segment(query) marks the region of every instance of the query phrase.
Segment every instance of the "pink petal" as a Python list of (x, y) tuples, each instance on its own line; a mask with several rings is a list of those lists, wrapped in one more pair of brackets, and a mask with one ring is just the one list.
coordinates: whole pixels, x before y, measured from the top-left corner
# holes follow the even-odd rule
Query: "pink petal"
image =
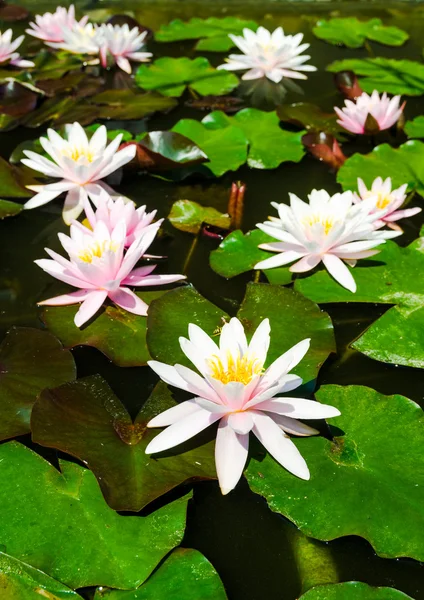
[(93, 292), (90, 290), (78, 290), (78, 291), (67, 294), (62, 295), (37, 303), (39, 305), (56, 306), (69, 305), (78, 303), (83, 301)]
[(105, 300), (107, 296), (107, 292), (103, 290), (92, 290), (89, 294), (83, 303), (75, 316), (74, 320), (76, 327), (81, 327), (85, 323), (99, 310)]
[(150, 428), (155, 427), (165, 427), (173, 424), (201, 409), (201, 407), (196, 403), (194, 399), (191, 399), (166, 410), (150, 420), (146, 426)]
[(215, 448), (215, 459), (216, 467), (220, 488), (223, 495), (227, 494), (234, 489), (242, 475), (247, 459), (248, 454), (249, 434), (243, 435), (237, 434), (229, 425), (225, 416), (220, 422), (217, 434)]
[(109, 292), (109, 298), (116, 304), (122, 308), (134, 314), (142, 316), (146, 316), (148, 309), (148, 305), (142, 300), (133, 292), (127, 288), (122, 288), (117, 289), (119, 290)]

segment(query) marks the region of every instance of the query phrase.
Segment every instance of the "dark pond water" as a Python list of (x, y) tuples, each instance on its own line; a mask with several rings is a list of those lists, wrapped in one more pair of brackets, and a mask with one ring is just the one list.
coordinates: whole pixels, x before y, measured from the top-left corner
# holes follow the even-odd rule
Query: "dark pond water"
[[(183, 545), (199, 549), (213, 564), (223, 580), (230, 600), (294, 600), (301, 592), (302, 573), (295, 564), (294, 526), (268, 509), (264, 500), (252, 493), (245, 482), (241, 482), (235, 492), (223, 498), (216, 483), (196, 484)], [(268, 216), (270, 201), (287, 201), (289, 191), (304, 197), (314, 188), (324, 188), (333, 193), (339, 190), (333, 173), (311, 157), (305, 157), (300, 164), (287, 163), (272, 171), (255, 171), (244, 168), (217, 179), (192, 178), (179, 183), (172, 183), (142, 175), (126, 179), (119, 190), (137, 202), (158, 209), (158, 216), (165, 217), (176, 199), (189, 199), (226, 211), (231, 181), (242, 180), (248, 185), (242, 227), (246, 232)], [(2, 335), (13, 325), (41, 327), (36, 301), (62, 292), (62, 287), (31, 262), (43, 256), (45, 246), (58, 250), (57, 232), (67, 230), (61, 218), (61, 202), (53, 202), (39, 209), (0, 222), (0, 326)], [(229, 14), (255, 19), (270, 29), (282, 24), (287, 32), (304, 31), (317, 71), (302, 85), (305, 97), (329, 111), (340, 98), (334, 87), (331, 74), (325, 72), (325, 66), (337, 58), (366, 57), (374, 48), (353, 50), (338, 48), (317, 40), (310, 30), (314, 15), (329, 11), (327, 7), (270, 5), (264, 10), (261, 3), (251, 6), (236, 5), (234, 9), (208, 3), (202, 7), (186, 4), (136, 6), (132, 3), (116, 2), (112, 11), (132, 10), (140, 22), (153, 28), (176, 17), (205, 16)], [(321, 370), (319, 383), (364, 384), (384, 393), (401, 393), (424, 406), (424, 390), (422, 371), (388, 365), (371, 360), (350, 349), (349, 344), (386, 309), (380, 305), (325, 305), (334, 321), (339, 354), (330, 358)], [(163, 267), (171, 273), (184, 272), (199, 292), (231, 314), (235, 313), (250, 276), (241, 276), (228, 282), (212, 272), (208, 265), (209, 253), (218, 245), (215, 240), (200, 236), (194, 243), (191, 235), (179, 232), (167, 224), (165, 228), (167, 234), (158, 241), (154, 250), (170, 257)], [(351, 537), (317, 545), (332, 555), (340, 581), (359, 580), (375, 585), (393, 586), (419, 600), (424, 598), (424, 572), (420, 563), (408, 559), (390, 560), (377, 557), (368, 543), (361, 538)], [(136, 414), (155, 384), (157, 377), (146, 368), (117, 368), (95, 349), (81, 348), (74, 351), (79, 376), (100, 372), (132, 414)], [(379, 9), (351, 3), (338, 12), (342, 15), (380, 16), (389, 24), (396, 24), (410, 33), (411, 39), (404, 48), (396, 49), (378, 45), (378, 55), (421, 60), (424, 25), (424, 7)], [(201, 119), (203, 114), (182, 104), (178, 110), (136, 124), (138, 131), (170, 128), (182, 117)], [(1, 136), (0, 152), (5, 158), (21, 140), (39, 136), (39, 131), (18, 130)], [(154, 44), (149, 49), (156, 55), (193, 55), (192, 43)], [(406, 244), (417, 236), (424, 217), (419, 215), (405, 223), (405, 234), (399, 243)], [(405, 109), (407, 119), (423, 112), (422, 98), (410, 98)], [(104, 16), (107, 3), (98, 3), (95, 8), (99, 18)], [(214, 65), (222, 62), (220, 54), (205, 54)], [(55, 3), (36, 4), (38, 12), (54, 7)], [(288, 96), (287, 101), (300, 101), (302, 97)], [(369, 142), (364, 142), (363, 151), (370, 150)], [(349, 153), (359, 149), (350, 145)]]

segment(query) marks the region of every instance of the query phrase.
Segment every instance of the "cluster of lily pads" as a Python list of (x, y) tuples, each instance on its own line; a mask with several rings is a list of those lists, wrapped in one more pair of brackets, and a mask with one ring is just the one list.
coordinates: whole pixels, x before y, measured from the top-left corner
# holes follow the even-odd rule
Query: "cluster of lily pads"
[[(311, 400), (320, 367), (336, 348), (331, 318), (314, 303), (363, 302), (394, 305), (355, 341), (354, 348), (380, 361), (423, 368), (424, 343), (416, 330), (422, 327), (422, 237), (404, 249), (390, 240), (403, 234), (398, 221), (416, 216), (422, 207), (409, 207), (413, 192), (424, 194), (420, 168), (424, 155), (424, 144), (411, 140), (396, 148), (388, 144), (376, 145), (370, 154), (343, 154), (352, 138), (404, 131), (408, 137), (424, 137), (423, 116), (403, 126), (404, 95), (424, 94), (424, 66), (408, 61), (380, 58), (342, 60), (329, 66), (346, 103), (329, 114), (309, 103), (282, 104), (270, 111), (246, 106), (235, 71), (243, 71), (242, 80), (282, 90), (290, 79), (304, 80), (314, 70), (301, 33), (287, 35), (280, 26), (272, 32), (254, 23), (233, 18), (176, 20), (154, 34), (159, 43), (196, 39), (196, 51), (226, 52), (237, 46), (241, 54), (230, 54), (216, 69), (203, 57), (154, 58), (145, 48), (153, 33), (134, 22), (99, 24), (76, 18), (73, 6), (35, 17), (26, 32), (40, 44), (23, 59), (16, 52), (24, 38), (12, 39), (12, 29), (0, 35), (1, 130), (48, 125), (47, 136), (19, 144), (8, 161), (0, 159), (0, 194), (9, 198), (27, 198), (25, 205), (1, 199), (0, 214), (2, 218), (40, 207), (66, 194), (62, 216), (70, 234), (58, 233), (66, 257), (51, 249), (36, 264), (68, 287), (61, 295), (39, 301), (45, 330), (13, 328), (0, 346), (1, 441), (30, 433), (35, 443), (79, 459), (85, 466), (60, 458), (58, 469), (15, 440), (0, 445), (0, 468), (7, 482), (0, 493), (2, 510), (0, 569), (10, 592), (30, 594), (35, 585), (53, 597), (81, 598), (75, 589), (97, 585), (96, 598), (132, 600), (143, 598), (226, 599), (224, 587), (212, 565), (199, 552), (181, 547), (190, 492), (149, 512), (125, 518), (116, 511), (138, 512), (179, 485), (196, 480), (217, 479), (223, 495), (231, 493), (244, 474), (251, 489), (264, 497), (272, 510), (289, 518), (305, 536), (326, 540), (353, 534), (367, 539), (380, 556), (424, 559), (422, 520), (422, 410), (402, 395), (388, 397), (362, 386), (323, 385)], [(227, 279), (249, 271), (257, 272), (236, 315), (230, 316), (198, 293), (181, 274), (162, 273), (161, 257), (147, 253), (160, 232), (164, 219), (156, 220), (156, 206), (139, 206), (116, 191), (120, 178), (135, 172), (177, 180), (187, 177), (219, 177), (246, 164), (253, 169), (274, 169), (285, 162), (300, 162), (308, 151), (335, 172), (344, 191), (311, 190), (306, 202), (293, 193), (270, 204), (277, 212), (248, 233), (241, 232), (243, 204), (249, 200), (245, 185), (233, 184), (227, 214), (183, 199), (174, 204), (168, 219), (178, 229), (198, 236), (203, 233), (219, 241), (210, 256), (210, 268)], [(134, 421), (101, 375), (77, 379), (72, 347), (92, 345), (121, 367), (147, 366), (161, 378)], [(407, 41), (407, 34), (378, 20), (333, 19), (315, 24), (316, 37), (355, 48), (369, 40), (398, 47)], [(202, 120), (181, 119), (168, 131), (113, 130), (93, 122), (110, 119), (134, 122), (156, 111), (172, 110), (181, 96), (191, 107), (209, 110)], [(305, 600), (410, 598), (401, 592), (350, 582), (303, 589)], [(391, 440), (385, 469), (375, 449)], [(384, 507), (389, 502), (394, 508), (389, 533), (384, 523)], [(216, 423), (215, 441), (195, 437)], [(250, 431), (260, 441), (260, 449), (249, 453)], [(131, 63), (150, 61), (132, 76)], [(178, 404), (172, 396), (177, 388), (187, 394)], [(365, 480), (372, 493), (364, 499), (361, 484)], [(376, 430), (363, 429), (365, 418)], [(302, 421), (319, 421), (315, 429)], [(416, 472), (414, 481), (402, 473)], [(270, 283), (261, 283), (262, 270)]]

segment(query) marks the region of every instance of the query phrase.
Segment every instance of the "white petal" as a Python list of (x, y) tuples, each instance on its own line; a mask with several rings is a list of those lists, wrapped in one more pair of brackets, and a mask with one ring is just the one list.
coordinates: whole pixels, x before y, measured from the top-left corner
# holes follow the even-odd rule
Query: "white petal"
[(215, 448), (215, 457), (216, 467), (220, 488), (223, 495), (227, 494), (234, 489), (242, 475), (247, 459), (248, 454), (249, 434), (243, 435), (237, 434), (228, 424), (225, 416), (220, 422), (217, 434)]
[(148, 422), (147, 427), (151, 428), (154, 427), (163, 427), (168, 426), (201, 409), (194, 399), (191, 399), (166, 410), (153, 418)]

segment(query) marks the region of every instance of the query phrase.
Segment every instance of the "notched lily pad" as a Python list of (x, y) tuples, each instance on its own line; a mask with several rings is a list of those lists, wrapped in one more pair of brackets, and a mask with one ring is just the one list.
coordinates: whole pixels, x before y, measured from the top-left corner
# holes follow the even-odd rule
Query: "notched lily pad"
[(337, 407), (341, 412), (341, 416), (329, 420), (334, 438), (330, 440), (320, 437), (297, 439), (293, 440), (309, 465), (311, 480), (303, 481), (290, 474), (268, 455), (251, 459), (246, 474), (251, 490), (265, 497), (271, 510), (282, 514), (294, 522), (304, 534), (325, 541), (349, 535), (358, 535), (368, 540), (379, 556), (387, 558), (406, 557), (424, 560), (424, 541), (421, 535), (424, 519), (421, 508), (424, 500), (424, 460), (422, 449), (424, 442), (424, 413), (417, 404), (400, 395), (385, 396), (367, 387), (327, 385), (320, 388), (317, 397), (319, 401)]
[(187, 200), (179, 200), (173, 203), (168, 219), (174, 227), (182, 231), (195, 234), (199, 233), (203, 224), (211, 225), (227, 231), (231, 224), (231, 217), (227, 214), (223, 214), (213, 207), (205, 207), (193, 201)]
[[(49, 330), (58, 337), (66, 348), (71, 348), (81, 345), (93, 346), (102, 352), (117, 365), (122, 367), (139, 366), (145, 365), (150, 357), (146, 342), (146, 336), (147, 318), (130, 313), (114, 305), (106, 306), (104, 311), (82, 328), (78, 328), (74, 323), (74, 318), (79, 306), (46, 307), (43, 311), (42, 319)], [(163, 289), (159, 291), (138, 293), (143, 300), (148, 303), (166, 293)]]
[(185, 57), (174, 58), (162, 57), (148, 65), (141, 65), (136, 72), (135, 80), (138, 86), (146, 90), (156, 90), (165, 96), (176, 97), (181, 96), (187, 87), (203, 96), (210, 95), (223, 95), (229, 93), (238, 86), (239, 80), (233, 73), (218, 70), (212, 67), (207, 59), (203, 57), (192, 59)]
[(320, 20), (313, 29), (313, 33), (319, 38), (336, 45), (344, 45), (350, 48), (358, 48), (364, 45), (366, 39), (374, 41), (390, 46), (401, 46), (409, 39), (409, 35), (404, 31), (394, 26), (384, 26), (380, 18), (374, 18), (367, 21), (361, 21), (354, 17), (346, 18), (334, 18), (327, 20)]
[(352, 581), (343, 583), (322, 585), (314, 587), (301, 596), (298, 600), (413, 600), (411, 597), (396, 589), (389, 587), (373, 587), (361, 582)]
[(82, 460), (95, 475), (105, 498), (110, 507), (118, 511), (139, 511), (147, 504), (185, 481), (216, 478), (213, 442), (208, 443), (173, 455), (169, 453), (164, 457), (154, 458), (145, 454), (145, 449), (158, 432), (147, 428), (148, 420), (176, 404), (166, 385), (160, 382), (133, 422), (126, 410), (105, 381), (97, 375), (80, 379), (76, 382), (44, 391), (35, 405), (32, 416), (32, 436), (36, 443), (61, 450)]
[(30, 175), (28, 171), (20, 167), (11, 165), (7, 161), (0, 157), (0, 197), (13, 198), (29, 198), (34, 194), (24, 186), (31, 185), (39, 183)]
[(71, 352), (63, 349), (59, 341), (52, 334), (35, 329), (15, 327), (10, 330), (0, 346), (0, 440), (2, 440), (29, 433), (31, 410), (40, 392), (47, 387), (54, 387), (75, 379), (76, 375), (76, 367)]
[(304, 128), (308, 131), (319, 132), (323, 131), (333, 135), (339, 139), (343, 139), (342, 132), (346, 133), (344, 129), (337, 122), (338, 116), (334, 113), (326, 113), (318, 106), (314, 104), (305, 102), (300, 102), (291, 104), (283, 104), (277, 108), (277, 114), (281, 121), (292, 123)]
[(404, 128), (405, 132), (409, 138), (424, 138), (424, 116), (420, 115), (411, 121), (407, 121)]
[(171, 131), (156, 131), (143, 134), (136, 138), (137, 152), (135, 159), (130, 165), (136, 165), (138, 168), (150, 170), (167, 170), (177, 168), (188, 167), (206, 162), (208, 158), (204, 152), (191, 140), (181, 134)]

